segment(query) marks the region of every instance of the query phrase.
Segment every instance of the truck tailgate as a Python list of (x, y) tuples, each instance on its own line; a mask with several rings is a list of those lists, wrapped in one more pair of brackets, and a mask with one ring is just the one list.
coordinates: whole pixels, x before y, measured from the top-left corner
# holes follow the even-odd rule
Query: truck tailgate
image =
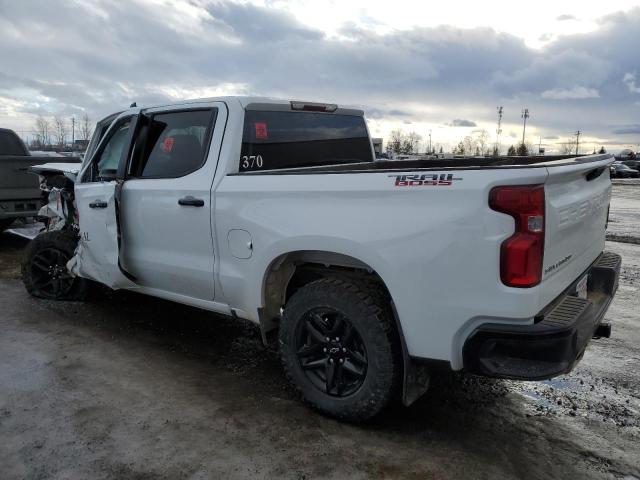
[(43, 163), (52, 160), (48, 157), (18, 156), (0, 156), (0, 200), (11, 200), (34, 199), (41, 198), (38, 176), (28, 171), (29, 167)]
[(604, 248), (606, 223), (611, 192), (611, 185), (607, 166), (613, 161), (613, 156), (595, 161), (583, 161), (577, 159), (570, 163), (554, 162), (547, 166), (548, 178), (545, 184), (546, 210), (545, 245), (541, 291), (541, 301), (543, 305), (548, 304), (571, 284), (593, 263)]

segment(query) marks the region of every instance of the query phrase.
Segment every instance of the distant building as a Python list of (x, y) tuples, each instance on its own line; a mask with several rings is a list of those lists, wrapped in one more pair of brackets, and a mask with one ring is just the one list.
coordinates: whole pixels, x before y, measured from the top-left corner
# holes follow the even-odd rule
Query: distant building
[(381, 155), (383, 152), (383, 139), (381, 138), (372, 138), (371, 140), (372, 142), (375, 154), (377, 156)]

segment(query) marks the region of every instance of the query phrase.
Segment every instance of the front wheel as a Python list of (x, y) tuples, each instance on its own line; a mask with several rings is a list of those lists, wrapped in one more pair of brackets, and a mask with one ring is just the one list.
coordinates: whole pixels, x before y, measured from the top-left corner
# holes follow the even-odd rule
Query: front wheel
[(66, 267), (67, 262), (73, 257), (77, 243), (77, 236), (71, 231), (60, 230), (42, 233), (30, 242), (25, 252), (25, 256), (22, 265), (22, 272), (23, 282), (28, 292), (35, 297), (53, 300), (80, 300), (85, 297), (88, 289), (88, 280), (72, 276), (68, 271)]
[(390, 309), (389, 300), (377, 286), (336, 278), (324, 278), (304, 286), (293, 295), (285, 307), (279, 334), (281, 360), (287, 377), (308, 404), (322, 412), (341, 419), (360, 421), (368, 419), (379, 413), (391, 400), (398, 386), (401, 373), (399, 340)]

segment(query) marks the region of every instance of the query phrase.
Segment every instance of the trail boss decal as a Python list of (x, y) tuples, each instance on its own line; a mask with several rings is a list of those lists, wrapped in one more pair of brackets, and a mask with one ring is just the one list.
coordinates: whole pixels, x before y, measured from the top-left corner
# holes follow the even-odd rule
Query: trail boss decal
[(454, 181), (462, 180), (462, 178), (454, 178), (452, 174), (440, 174), (437, 173), (433, 174), (417, 174), (409, 175), (405, 174), (397, 175), (389, 175), (389, 177), (395, 178), (395, 187), (437, 186), (451, 186)]

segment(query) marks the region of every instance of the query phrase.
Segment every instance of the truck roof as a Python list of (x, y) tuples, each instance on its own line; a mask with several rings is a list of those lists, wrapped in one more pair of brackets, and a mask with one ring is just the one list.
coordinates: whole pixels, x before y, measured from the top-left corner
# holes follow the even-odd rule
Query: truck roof
[[(329, 105), (327, 102), (323, 102), (300, 100), (288, 100), (271, 97), (251, 96), (231, 96), (222, 96), (201, 98), (178, 101), (174, 102), (151, 105), (145, 105), (144, 108), (154, 108), (176, 106), (207, 102), (225, 102), (229, 103), (238, 102), (243, 109), (252, 104), (270, 104), (290, 107), (291, 102), (306, 104), (320, 104)], [(341, 110), (348, 110), (353, 113), (357, 112), (363, 114), (362, 110), (355, 110), (349, 107), (331, 103), (330, 105), (334, 105)]]

